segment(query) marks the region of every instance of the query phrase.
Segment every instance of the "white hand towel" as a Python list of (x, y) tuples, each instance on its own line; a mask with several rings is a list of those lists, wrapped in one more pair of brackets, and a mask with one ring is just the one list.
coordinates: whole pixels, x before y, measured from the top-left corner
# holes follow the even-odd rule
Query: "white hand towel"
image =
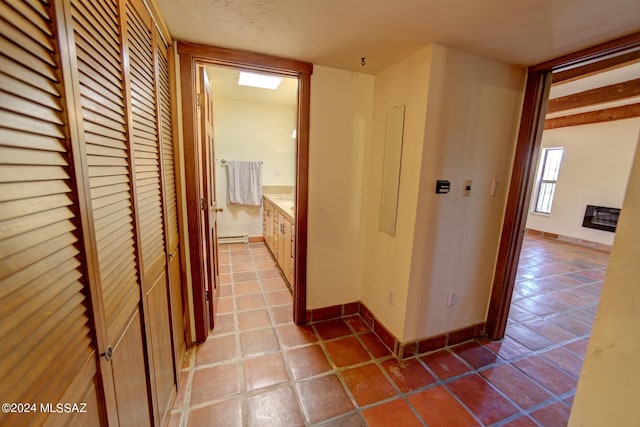
[(262, 203), (262, 191), (261, 162), (257, 161), (227, 161), (228, 181), (228, 203), (234, 205), (239, 205), (260, 206)]

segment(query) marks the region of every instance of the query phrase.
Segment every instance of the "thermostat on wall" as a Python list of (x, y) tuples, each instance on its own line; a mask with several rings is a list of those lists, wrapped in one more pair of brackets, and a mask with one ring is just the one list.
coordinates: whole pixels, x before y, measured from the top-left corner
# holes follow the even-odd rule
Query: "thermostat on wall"
[(450, 189), (450, 181), (446, 180), (437, 180), (436, 185), (436, 194), (444, 194), (449, 193)]

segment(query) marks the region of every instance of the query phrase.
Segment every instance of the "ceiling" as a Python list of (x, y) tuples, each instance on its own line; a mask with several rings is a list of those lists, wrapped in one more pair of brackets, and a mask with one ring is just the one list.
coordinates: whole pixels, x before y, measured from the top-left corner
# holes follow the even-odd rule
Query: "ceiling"
[[(433, 42), (518, 65), (532, 65), (619, 37), (640, 31), (640, 1), (636, 0), (396, 0), (320, 0), (156, 0), (174, 39), (179, 40), (261, 53), (305, 61), (325, 66), (374, 74), (390, 66), (425, 45)], [(367, 59), (364, 67), (360, 65), (362, 56)]]
[(596, 73), (588, 76), (554, 85), (552, 86), (549, 98), (551, 99), (565, 96), (597, 88), (624, 82), (630, 80), (640, 78), (640, 61), (636, 62), (631, 62), (625, 65), (600, 73)]
[[(550, 101), (572, 95), (578, 98), (589, 91), (597, 90), (598, 89), (603, 90), (616, 84), (628, 82), (640, 79), (640, 60), (635, 60), (620, 66), (574, 79), (552, 85), (549, 95)], [(593, 103), (575, 108), (565, 109), (547, 114), (545, 119), (550, 119), (569, 116), (583, 113), (606, 110), (617, 107), (628, 106), (640, 103), (640, 95), (633, 96), (629, 96), (619, 93), (616, 99), (605, 102), (594, 101)]]
[[(239, 69), (220, 66), (209, 66), (205, 68), (212, 85), (215, 97), (220, 98), (277, 104), (282, 104), (294, 106), (297, 104), (297, 79), (284, 77), (279, 87), (275, 90), (257, 88), (238, 85)], [(602, 89), (620, 83), (640, 79), (640, 58), (633, 61), (608, 69), (558, 83), (552, 85), (549, 96), (549, 101), (573, 95), (580, 95), (594, 89)], [(546, 118), (550, 119), (588, 112), (640, 103), (640, 95), (632, 96), (621, 95), (618, 99), (607, 102), (595, 102), (589, 105), (552, 112), (547, 114)]]

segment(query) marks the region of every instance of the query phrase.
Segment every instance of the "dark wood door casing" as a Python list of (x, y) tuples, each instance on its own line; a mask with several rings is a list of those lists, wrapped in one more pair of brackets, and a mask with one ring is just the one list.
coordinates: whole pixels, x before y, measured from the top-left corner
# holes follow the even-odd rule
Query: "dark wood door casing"
[[(543, 128), (544, 118), (546, 111), (546, 103), (551, 83), (551, 73), (536, 71), (528, 74), (524, 101), (511, 181), (501, 236), (487, 323), (487, 333), (491, 339), (499, 339), (500, 331), (504, 334), (512, 294), (517, 270), (519, 257), (523, 240), (528, 208)], [(505, 296), (509, 295), (508, 302)]]
[(195, 339), (198, 343), (206, 340), (208, 330), (206, 324), (205, 278), (203, 274), (206, 263), (202, 249), (204, 236), (200, 232), (202, 225), (197, 213), (200, 208), (201, 191), (198, 187), (202, 177), (198, 175), (202, 160), (198, 156), (197, 126), (196, 113), (197, 105), (196, 98), (197, 70), (199, 66), (214, 65), (258, 71), (298, 78), (298, 114), (297, 143), (295, 243), (296, 252), (295, 261), (294, 296), (294, 321), (298, 324), (306, 323), (306, 274), (308, 179), (310, 79), (313, 69), (312, 64), (298, 61), (258, 54), (195, 44), (178, 42), (177, 49), (180, 59), (185, 177), (188, 224), (188, 231), (191, 268), (195, 334)]
[(197, 116), (197, 98), (195, 88), (197, 77), (197, 70), (193, 59), (180, 56), (180, 72), (183, 125), (183, 159), (185, 167), (185, 189), (188, 243), (193, 303), (193, 312), (195, 333), (194, 342), (205, 342), (208, 334), (208, 321), (206, 295), (207, 284), (204, 255), (202, 248), (204, 237), (202, 230), (203, 226), (202, 222), (200, 201), (202, 197), (201, 183), (200, 179), (201, 175), (200, 141)]

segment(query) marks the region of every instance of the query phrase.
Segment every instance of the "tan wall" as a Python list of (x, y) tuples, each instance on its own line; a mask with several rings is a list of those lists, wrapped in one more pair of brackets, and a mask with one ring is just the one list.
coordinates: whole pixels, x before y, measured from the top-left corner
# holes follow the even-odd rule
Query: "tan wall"
[[(485, 320), (506, 196), (524, 81), (523, 69), (432, 44), (375, 76), (371, 76), (316, 66), (312, 79), (309, 196), (309, 231), (307, 293), (309, 309), (362, 300), (392, 333), (404, 341), (452, 330)], [(396, 236), (392, 237), (378, 231), (386, 112), (396, 105), (406, 105), (405, 123)], [(438, 196), (433, 194), (436, 178), (450, 179), (452, 183), (451, 194)], [(461, 197), (463, 179), (473, 179), (472, 197)], [(448, 290), (457, 290), (457, 305), (445, 307)], [(498, 181), (497, 195), (489, 195), (493, 178)], [(393, 294), (393, 305), (388, 302), (389, 289)]]
[[(524, 69), (453, 49), (438, 46), (434, 50), (422, 163), (413, 250), (411, 264), (407, 312), (402, 341), (435, 335), (485, 321), (488, 306), (514, 151), (525, 77)], [(438, 178), (451, 181), (451, 193), (435, 195), (435, 182)], [(472, 179), (472, 188), (470, 197), (463, 197), (463, 180)], [(448, 291), (457, 292), (455, 306), (447, 307)], [(491, 196), (492, 180), (497, 180), (497, 193)]]
[(639, 306), (640, 294), (640, 226), (640, 152), (636, 147), (635, 158), (627, 187), (626, 194), (602, 292), (583, 366), (568, 426), (598, 427), (603, 426), (637, 426), (640, 422), (640, 408), (637, 403), (640, 392), (640, 365), (637, 361), (640, 348), (640, 311)]
[[(375, 76), (318, 66), (314, 67), (311, 84), (307, 283), (307, 310), (362, 300), (393, 334), (404, 341), (452, 330), (485, 320), (503, 213), (525, 74), (522, 69), (436, 45), (430, 45)], [(397, 104), (406, 106), (396, 237), (391, 237), (378, 231), (386, 112)], [(451, 179), (452, 191), (449, 195), (434, 196), (435, 179)], [(463, 179), (473, 179), (472, 197), (461, 197)], [(446, 308), (447, 290), (458, 291), (457, 306)], [(498, 179), (498, 194), (490, 197), (491, 180)], [(390, 289), (394, 295), (393, 305), (386, 300)]]
[(307, 285), (307, 308), (310, 309), (357, 301), (361, 298), (364, 233), (362, 226), (364, 187), (364, 152), (370, 132), (373, 91), (373, 76), (319, 66), (315, 66), (311, 81), (310, 154), (309, 179)]
[[(422, 154), (432, 48), (429, 46), (375, 76), (374, 108), (371, 144), (367, 152), (367, 172), (366, 236), (362, 300), (381, 322), (397, 337), (402, 337), (407, 299), (409, 272), (414, 234), (416, 204), (420, 187), (419, 179)], [(379, 222), (386, 121), (387, 110), (399, 105), (405, 105), (404, 132), (398, 200), (396, 233), (394, 237), (379, 231)], [(394, 304), (388, 303), (387, 296), (390, 291), (394, 294)]]

